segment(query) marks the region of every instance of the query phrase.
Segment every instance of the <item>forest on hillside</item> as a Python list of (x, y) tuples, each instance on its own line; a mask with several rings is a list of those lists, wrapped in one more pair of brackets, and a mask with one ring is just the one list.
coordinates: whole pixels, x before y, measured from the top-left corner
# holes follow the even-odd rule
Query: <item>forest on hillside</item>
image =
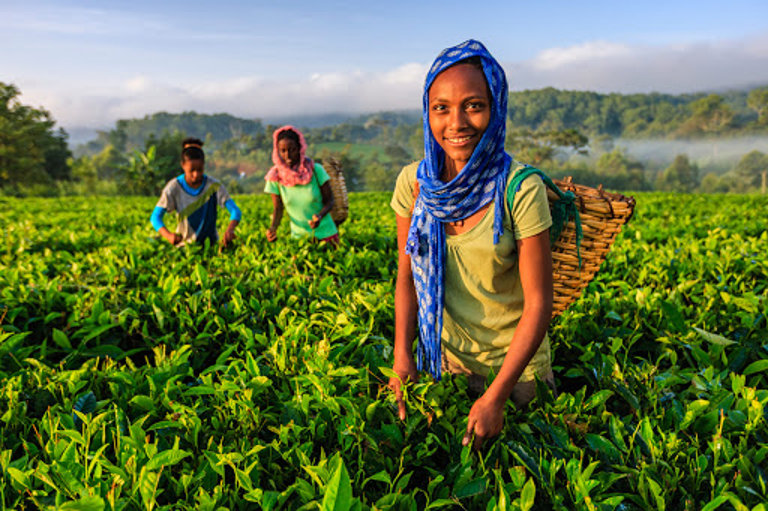
[[(518, 160), (540, 167), (556, 178), (571, 174), (581, 183), (625, 190), (661, 190), (683, 192), (739, 192), (764, 191), (768, 163), (768, 86), (745, 91), (677, 95), (655, 94), (604, 94), (548, 88), (509, 94), (507, 148)], [(98, 132), (96, 139), (70, 150), (66, 145), (66, 133), (56, 126), (47, 110), (25, 106), (18, 99), (20, 92), (14, 85), (0, 84), (0, 193), (10, 195), (115, 194), (156, 194), (167, 180), (177, 174), (182, 139), (191, 135), (205, 140), (206, 171), (223, 180), (233, 193), (259, 193), (263, 188), (263, 176), (271, 165), (271, 133), (277, 126), (255, 119), (242, 119), (228, 114), (174, 113), (160, 112), (137, 119), (118, 120), (113, 129)], [(324, 126), (315, 119), (311, 128), (295, 122), (305, 132), (310, 156), (320, 161), (333, 155), (342, 162), (350, 190), (390, 190), (401, 166), (419, 158), (423, 150), (423, 130), (420, 112), (384, 112), (354, 117)], [(701, 143), (711, 150), (709, 154), (691, 149)], [(630, 148), (652, 143), (641, 155)]]

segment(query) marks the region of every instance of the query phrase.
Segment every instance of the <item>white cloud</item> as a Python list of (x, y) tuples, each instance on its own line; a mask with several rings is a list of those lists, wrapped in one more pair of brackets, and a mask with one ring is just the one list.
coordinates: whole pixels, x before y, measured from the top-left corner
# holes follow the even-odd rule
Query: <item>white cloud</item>
[(552, 70), (572, 65), (578, 65), (599, 60), (610, 59), (627, 56), (631, 53), (631, 49), (627, 46), (622, 44), (618, 44), (602, 41), (595, 41), (564, 48), (553, 48), (542, 51), (537, 56), (531, 63), (532, 67), (539, 70)]
[[(41, 82), (19, 83), (26, 103), (45, 106), (64, 127), (85, 126), (109, 127), (118, 119), (139, 117), (159, 111), (177, 112), (191, 110), (206, 113), (225, 112), (244, 117), (276, 118), (310, 114), (335, 113), (359, 113), (398, 109), (419, 109), (422, 86), (428, 63), (409, 63), (398, 67), (374, 72), (365, 71), (316, 73), (290, 80), (267, 75), (243, 76), (213, 81), (186, 83), (163, 82), (145, 74), (137, 75), (116, 85), (111, 83), (92, 83), (86, 87)], [(601, 41), (587, 42), (569, 47), (546, 49), (529, 61), (505, 63), (512, 90), (547, 87), (605, 92), (694, 92), (768, 83), (768, 35), (734, 41), (707, 42), (664, 46), (628, 45)]]
[(673, 93), (694, 92), (746, 86), (768, 82), (768, 35), (732, 41), (717, 41), (659, 46), (614, 44), (600, 41), (542, 51), (532, 60), (506, 65), (512, 89), (516, 90), (551, 86), (556, 88), (619, 92), (648, 92), (655, 91)]
[(49, 92), (40, 83), (22, 88), (25, 102), (32, 104), (43, 104), (63, 126), (110, 126), (116, 119), (139, 117), (159, 111), (177, 112), (191, 110), (208, 113), (225, 112), (244, 117), (274, 117), (335, 112), (358, 113), (398, 109), (419, 109), (423, 78), (426, 72), (426, 65), (407, 64), (398, 68), (378, 73), (366, 72), (312, 74), (300, 80), (286, 81), (257, 76), (184, 85), (161, 83), (143, 75), (132, 77), (117, 88), (106, 87), (88, 92), (72, 91)]

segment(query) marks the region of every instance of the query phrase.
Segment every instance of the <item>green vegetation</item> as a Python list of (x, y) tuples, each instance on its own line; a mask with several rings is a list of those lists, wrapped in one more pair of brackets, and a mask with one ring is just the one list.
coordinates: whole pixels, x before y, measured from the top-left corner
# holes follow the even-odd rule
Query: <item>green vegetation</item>
[(147, 221), (153, 198), (0, 199), (0, 470), (0, 506), (10, 509), (434, 509), (723, 509), (766, 511), (768, 324), (768, 198), (761, 196), (638, 194), (638, 210), (584, 296), (550, 326), (559, 396), (542, 387), (529, 410), (508, 409), (502, 436), (478, 454), (460, 446), (471, 402), (464, 377), (446, 377), (438, 384), (425, 379), (408, 387), (409, 419), (399, 422), (385, 384), (392, 361), (393, 285), (396, 270), (394, 218), (386, 194), (353, 194), (339, 250), (283, 239), (269, 245), (262, 234), (271, 208), (267, 196), (236, 197), (245, 217), (234, 249), (220, 253), (213, 247), (172, 248), (155, 237)]
[(692, 138), (706, 136), (734, 136), (752, 133), (765, 133), (768, 108), (768, 86), (747, 92), (735, 91), (723, 94), (699, 94), (671, 95), (654, 93), (650, 94), (603, 94), (585, 91), (567, 91), (550, 88), (511, 93), (509, 103), (509, 114), (513, 126), (537, 130), (556, 130), (577, 129), (592, 137), (607, 135), (617, 138)]
[[(571, 175), (580, 183), (616, 189), (703, 192), (765, 193), (763, 153), (768, 146), (768, 87), (717, 94), (637, 94), (627, 95), (547, 89), (510, 93), (507, 147), (520, 160), (540, 167), (557, 176)], [(207, 115), (190, 112), (175, 114), (162, 112), (136, 119), (118, 121), (112, 130), (99, 132), (97, 139), (75, 149), (76, 158), (69, 158), (64, 131), (53, 133), (49, 114), (6, 100), (14, 109), (1, 110), (0, 127), (0, 193), (6, 195), (110, 195), (121, 194), (156, 195), (164, 181), (179, 173), (180, 141), (187, 135), (205, 138), (206, 169), (235, 193), (262, 193), (264, 176), (271, 165), (271, 133), (277, 126), (224, 114)], [(420, 158), (423, 152), (423, 131), (419, 112), (383, 112), (340, 121), (337, 115), (327, 117), (329, 125), (318, 126), (323, 118), (306, 118), (313, 127), (303, 128), (309, 147), (308, 155), (320, 161), (331, 155), (342, 162), (351, 191), (390, 191), (402, 166)], [(651, 150), (639, 157), (623, 146), (640, 140), (664, 140), (681, 144), (677, 152), (660, 157)], [(713, 147), (708, 156), (687, 154), (686, 141), (705, 141)], [(718, 157), (717, 143), (740, 148), (740, 152)], [(19, 119), (31, 113), (36, 130), (27, 130)], [(14, 98), (19, 92), (12, 86), (2, 86), (6, 97)], [(739, 159), (753, 153), (750, 161), (739, 163)], [(142, 176), (142, 169), (147, 169), (149, 177)]]
[(13, 85), (0, 82), (0, 189), (11, 189), (21, 185), (48, 184), (55, 180), (67, 180), (70, 176), (70, 169), (66, 162), (70, 154), (67, 144), (67, 134), (62, 130), (54, 131), (54, 121), (46, 110), (23, 105), (19, 100), (20, 90)]

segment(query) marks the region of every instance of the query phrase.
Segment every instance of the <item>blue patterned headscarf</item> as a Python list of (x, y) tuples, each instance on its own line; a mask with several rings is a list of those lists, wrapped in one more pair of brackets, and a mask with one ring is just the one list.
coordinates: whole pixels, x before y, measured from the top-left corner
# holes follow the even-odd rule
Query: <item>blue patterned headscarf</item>
[[(411, 256), (413, 277), (418, 300), (419, 340), (417, 351), (419, 371), (427, 364), (427, 370), (439, 381), (441, 374), (441, 351), (440, 340), (443, 323), (445, 239), (444, 223), (466, 219), (492, 201), (499, 205), (504, 204), (504, 194), (511, 158), (504, 150), (508, 87), (503, 69), (478, 40), (468, 40), (456, 46), (445, 49), (438, 56), (430, 69), (425, 82), (423, 97), (423, 117), (425, 156), (416, 171), (420, 192), (415, 202), (405, 251)], [(491, 115), (489, 123), (470, 159), (460, 173), (448, 183), (441, 181), (440, 176), (445, 157), (444, 152), (432, 134), (429, 123), (429, 90), (437, 75), (449, 67), (471, 57), (479, 57), (491, 96)], [(503, 230), (504, 207), (496, 207), (494, 221), (494, 244), (498, 243)]]

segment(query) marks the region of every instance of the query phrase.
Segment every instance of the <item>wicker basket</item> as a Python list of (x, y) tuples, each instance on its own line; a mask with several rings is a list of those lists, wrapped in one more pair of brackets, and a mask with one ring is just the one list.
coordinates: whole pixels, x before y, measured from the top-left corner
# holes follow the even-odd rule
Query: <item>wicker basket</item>
[(344, 222), (348, 217), (348, 195), (345, 181), (340, 162), (335, 157), (329, 157), (322, 162), (329, 176), (329, 180), (334, 200), (330, 215), (334, 222), (337, 226)]
[[(580, 246), (581, 266), (577, 255), (576, 228), (573, 220), (568, 221), (552, 247), (554, 296), (553, 303), (553, 318), (561, 313), (580, 296), (583, 290), (594, 277), (621, 228), (632, 216), (635, 205), (635, 198), (604, 191), (601, 186), (595, 188), (574, 184), (570, 176), (562, 180), (552, 180), (563, 192), (570, 191), (576, 195), (576, 205), (579, 211), (583, 236)], [(551, 203), (560, 199), (553, 190), (547, 189), (548, 197)]]

